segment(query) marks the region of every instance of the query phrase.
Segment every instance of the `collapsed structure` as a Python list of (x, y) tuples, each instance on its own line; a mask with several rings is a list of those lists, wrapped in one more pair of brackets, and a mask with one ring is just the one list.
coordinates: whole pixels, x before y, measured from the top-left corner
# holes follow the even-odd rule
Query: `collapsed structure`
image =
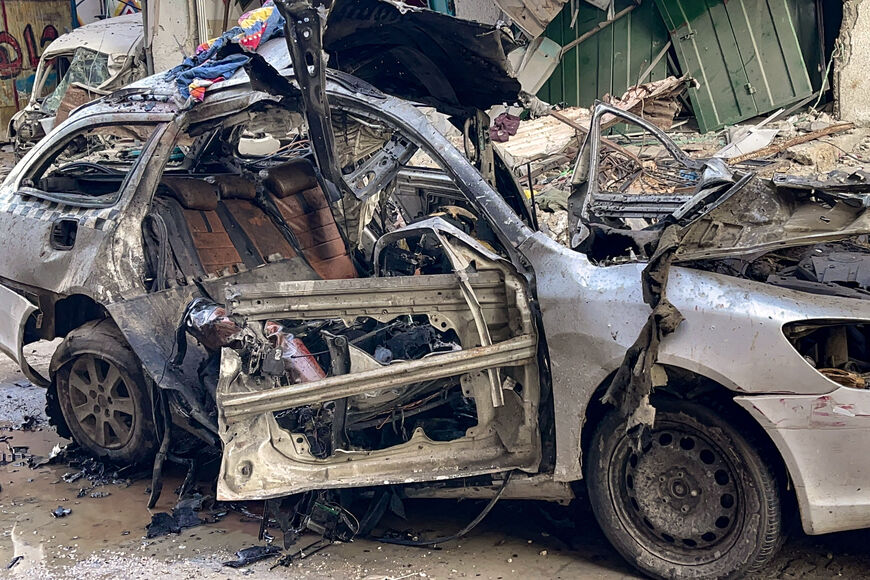
[[(521, 97), (519, 82), (505, 75), (511, 39), (504, 31), (378, 0), (321, 6), (295, 0), (277, 3), (284, 38), (266, 39), (250, 51), (232, 40), (182, 70), (195, 73), (201, 65), (241, 63), (229, 79), (205, 84), (201, 102), (177, 102), (178, 72), (149, 78), (79, 109), (25, 157), (0, 188), (2, 244), (10, 259), (0, 265), (0, 305), (9, 322), (0, 333), (0, 345), (35, 383), (48, 387), (49, 412), (59, 429), (99, 456), (129, 462), (154, 460), (153, 506), (165, 461), (220, 454), (219, 500), (265, 500), (291, 540), (309, 523), (345, 539), (366, 528), (325, 496), (328, 489), (406, 486), (414, 495), (513, 497), (568, 502), (576, 482), (585, 479), (598, 521), (621, 553), (647, 574), (701, 576), (751, 573), (768, 563), (780, 541), (782, 503), (793, 490), (808, 534), (870, 525), (870, 506), (860, 492), (868, 473), (848, 447), (869, 438), (866, 337), (867, 183), (859, 172), (820, 180), (783, 176), (766, 180), (750, 165), (689, 156), (655, 125), (612, 104), (593, 109), (570, 179), (563, 244), (538, 229), (533, 190), (526, 193), (493, 143), (483, 108)], [(23, 357), (25, 343), (63, 336), (47, 378), (37, 374)], [(433, 126), (420, 102), (454, 116), (464, 152)], [(632, 125), (651, 139), (639, 148), (617, 144), (604, 131), (615, 122)], [(438, 61), (439, 46), (462, 39), (470, 65), (460, 72)], [(377, 85), (326, 66), (325, 49)], [(342, 33), (369, 28), (394, 49), (375, 52), (373, 36)], [(429, 31), (426, 42), (409, 39), (407, 31)]]

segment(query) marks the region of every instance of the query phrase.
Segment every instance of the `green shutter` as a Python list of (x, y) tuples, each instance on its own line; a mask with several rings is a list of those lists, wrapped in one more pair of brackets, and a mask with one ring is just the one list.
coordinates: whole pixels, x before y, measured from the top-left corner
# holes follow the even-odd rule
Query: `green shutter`
[(803, 57), (788, 0), (655, 0), (673, 41), (681, 68), (698, 81), (700, 87), (688, 89), (700, 130), (709, 131), (786, 106), (812, 94), (813, 90)]
[[(638, 78), (668, 41), (668, 32), (653, 2), (648, 0), (632, 12), (567, 52), (551, 77), (538, 93), (539, 97), (548, 102), (555, 103), (564, 102), (570, 106), (590, 106), (596, 99), (608, 94), (619, 97), (634, 84), (663, 79), (667, 76), (667, 61), (663, 58), (646, 78)], [(571, 27), (571, 7), (568, 3), (545, 31), (545, 35), (564, 46), (607, 19), (607, 13), (581, 1), (575, 26)], [(619, 11), (631, 4), (630, 0), (616, 0), (615, 11)]]

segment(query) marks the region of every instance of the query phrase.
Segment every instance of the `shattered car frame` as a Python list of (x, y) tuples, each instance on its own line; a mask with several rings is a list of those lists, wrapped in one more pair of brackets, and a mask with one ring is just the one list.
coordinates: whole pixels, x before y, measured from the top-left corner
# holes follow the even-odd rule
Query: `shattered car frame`
[(12, 117), (8, 123), (6, 139), (13, 142), (17, 154), (21, 155), (68, 115), (71, 108), (108, 93), (144, 76), (143, 28), (141, 14), (131, 14), (85, 25), (58, 37), (45, 48), (35, 72), (34, 82), (27, 106)]
[[(568, 501), (575, 482), (585, 479), (598, 521), (617, 549), (644, 572), (659, 577), (739, 576), (763, 567), (779, 544), (783, 500), (793, 491), (808, 534), (870, 526), (867, 471), (854, 455), (870, 438), (868, 391), (855, 387), (870, 368), (864, 340), (870, 313), (860, 267), (867, 258), (864, 194), (784, 180), (769, 182), (712, 161), (691, 160), (662, 133), (638, 117), (600, 104), (574, 172), (572, 248), (562, 246), (529, 226), (527, 201), (511, 179), (474, 166), (415, 106), (344, 73), (314, 69), (322, 94), (297, 85), (290, 68), (294, 34), (265, 43), (245, 71), (213, 88), (198, 106), (184, 110), (171, 100), (172, 86), (155, 77), (83, 107), (25, 156), (0, 188), (0, 246), (8, 258), (0, 267), (0, 310), (7, 315), (0, 345), (33, 381), (47, 386), (53, 420), (98, 454), (122, 460), (165, 459), (180, 430), (221, 449), (219, 499), (270, 499), (308, 490), (402, 484), (417, 496), (495, 495), (503, 483), (506, 497)], [(684, 191), (658, 197), (599, 188), (601, 125), (608, 114), (650, 130), (672, 156), (661, 171), (687, 172)], [(47, 379), (36, 376), (23, 357), (23, 344), (63, 336)], [(254, 159), (241, 152), (244, 140), (274, 146)], [(322, 95), (332, 118), (314, 114), (306, 101)], [(300, 149), (315, 124), (324, 140)], [(414, 166), (417, 152), (428, 157), (435, 169)], [(487, 144), (478, 141), (477, 161), (487, 158)], [(856, 267), (827, 268), (844, 260)]]

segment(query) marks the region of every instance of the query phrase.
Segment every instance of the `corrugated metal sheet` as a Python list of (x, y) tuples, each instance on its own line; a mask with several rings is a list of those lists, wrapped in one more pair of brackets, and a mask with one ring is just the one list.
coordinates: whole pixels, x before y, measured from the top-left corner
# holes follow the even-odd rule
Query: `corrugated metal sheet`
[(688, 91), (700, 129), (706, 131), (772, 111), (810, 95), (813, 91), (797, 37), (793, 16), (785, 0), (656, 0), (676, 49), (680, 66), (700, 83), (699, 88)]
[[(609, 94), (620, 97), (628, 87), (640, 83), (663, 79), (667, 76), (667, 61), (663, 58), (646, 78), (638, 78), (668, 41), (668, 32), (653, 2), (649, 0), (630, 13), (566, 53), (556, 70), (537, 95), (544, 100), (553, 103), (563, 102), (571, 106), (590, 106), (596, 98)], [(607, 13), (585, 3), (580, 3), (575, 26), (571, 27), (571, 5), (567, 5), (547, 28), (545, 35), (564, 46), (607, 19)], [(618, 12), (632, 4), (629, 0), (616, 0), (614, 11)]]

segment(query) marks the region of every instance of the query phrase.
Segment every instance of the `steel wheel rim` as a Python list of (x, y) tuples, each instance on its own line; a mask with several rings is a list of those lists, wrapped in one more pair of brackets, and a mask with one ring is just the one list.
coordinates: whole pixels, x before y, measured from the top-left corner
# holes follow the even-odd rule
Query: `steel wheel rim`
[(70, 368), (68, 383), (69, 404), (72, 415), (86, 436), (90, 438), (97, 446), (107, 449), (119, 449), (125, 446), (132, 438), (136, 425), (136, 403), (131, 394), (133, 383), (127, 375), (112, 362), (92, 354), (85, 354), (76, 358)]
[(742, 513), (743, 498), (738, 483), (736, 467), (731, 457), (705, 434), (683, 423), (663, 421), (658, 423), (641, 449), (635, 451), (630, 437), (624, 435), (616, 447), (608, 476), (611, 498), (619, 519), (640, 545), (660, 557), (676, 564), (697, 565), (716, 560), (736, 543), (743, 522)]

